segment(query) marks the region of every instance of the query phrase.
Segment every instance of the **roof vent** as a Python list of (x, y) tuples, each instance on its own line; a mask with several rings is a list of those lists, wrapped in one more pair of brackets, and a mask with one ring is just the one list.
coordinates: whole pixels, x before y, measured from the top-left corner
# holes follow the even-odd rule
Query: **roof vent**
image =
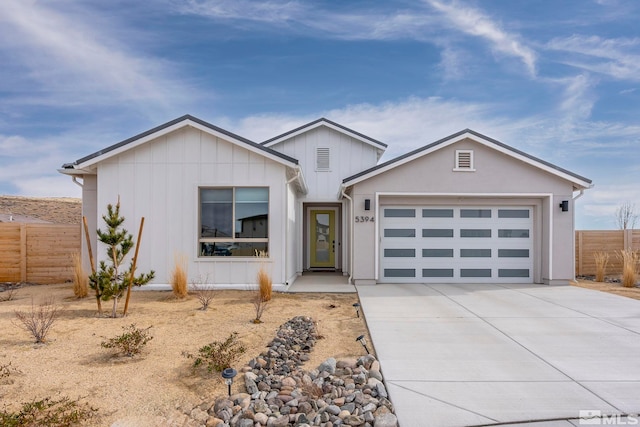
[(330, 171), (330, 148), (316, 148), (316, 171)]
[(473, 161), (473, 150), (456, 150), (455, 155), (455, 166), (454, 171), (475, 171)]

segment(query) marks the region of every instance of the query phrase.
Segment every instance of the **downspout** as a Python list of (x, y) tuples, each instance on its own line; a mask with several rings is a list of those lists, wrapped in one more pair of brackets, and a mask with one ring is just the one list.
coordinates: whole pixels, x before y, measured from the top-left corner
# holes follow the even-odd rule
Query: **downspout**
[[(574, 197), (573, 198), (574, 203), (573, 207), (574, 213), (574, 223), (573, 227), (574, 227), (573, 239), (574, 239), (572, 247), (573, 247), (573, 260), (577, 259), (576, 258), (576, 251), (575, 246), (576, 248), (575, 235), (575, 201), (584, 195), (584, 189), (581, 189), (578, 194)], [(574, 264), (574, 269), (573, 280), (576, 281), (576, 277), (575, 272), (576, 269)]]
[(285, 227), (285, 240), (284, 273), (284, 285), (288, 287), (288, 247), (289, 243), (288, 228), (288, 206), (288, 198), (289, 186), (292, 182), (300, 177), (300, 169), (297, 167), (295, 176), (285, 182), (285, 216), (286, 220)]
[(76, 176), (72, 176), (72, 180), (74, 183), (82, 188), (83, 188), (83, 184), (79, 183)]
[(352, 285), (353, 269), (353, 249), (354, 245), (353, 238), (354, 229), (353, 224), (354, 224), (353, 211), (353, 199), (345, 193), (345, 189), (343, 186), (341, 189), (341, 195), (346, 198), (349, 202), (350, 221), (349, 226), (349, 274), (348, 283)]

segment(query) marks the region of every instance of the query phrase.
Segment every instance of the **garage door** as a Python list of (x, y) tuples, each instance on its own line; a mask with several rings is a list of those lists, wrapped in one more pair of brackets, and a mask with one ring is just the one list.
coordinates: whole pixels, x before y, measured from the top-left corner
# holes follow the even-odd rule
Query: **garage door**
[(529, 283), (533, 283), (533, 224), (531, 207), (496, 206), (482, 207), (382, 206), (380, 226), (380, 283)]

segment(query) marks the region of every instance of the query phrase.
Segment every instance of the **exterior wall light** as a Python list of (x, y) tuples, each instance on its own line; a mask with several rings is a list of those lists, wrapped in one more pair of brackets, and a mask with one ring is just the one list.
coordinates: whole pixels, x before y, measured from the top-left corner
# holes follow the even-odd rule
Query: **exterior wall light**
[(365, 211), (369, 211), (371, 208), (371, 201), (370, 199), (366, 199), (365, 198), (364, 203), (365, 201), (364, 206)]
[(567, 212), (569, 209), (569, 203), (566, 199), (559, 204), (559, 208), (560, 207), (562, 212)]
[(225, 368), (222, 372), (222, 378), (224, 378), (226, 383), (228, 387), (228, 395), (231, 396), (231, 385), (233, 384), (234, 378), (237, 374), (236, 370), (232, 368)]
[(357, 317), (359, 318), (361, 316), (359, 315), (360, 309), (360, 303), (357, 302), (351, 305), (355, 308), (355, 309)]
[(367, 354), (371, 354), (370, 353), (366, 345), (366, 340), (364, 335), (360, 335), (360, 336), (356, 338), (356, 341), (361, 343), (365, 350)]

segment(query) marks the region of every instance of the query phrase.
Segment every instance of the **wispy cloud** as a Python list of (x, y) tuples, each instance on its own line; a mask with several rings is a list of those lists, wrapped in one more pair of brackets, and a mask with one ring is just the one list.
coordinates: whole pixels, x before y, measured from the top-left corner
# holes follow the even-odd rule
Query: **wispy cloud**
[(565, 38), (555, 38), (547, 44), (548, 49), (564, 52), (565, 56), (558, 61), (578, 68), (606, 75), (621, 80), (640, 81), (640, 38), (623, 38), (607, 39), (596, 36), (573, 35)]
[[(22, 75), (11, 79), (14, 83), (31, 86), (31, 96), (26, 99), (15, 97), (10, 102), (44, 105), (48, 103), (60, 106), (99, 105), (130, 102), (136, 103), (139, 109), (158, 109), (167, 108), (170, 99), (177, 101), (176, 93), (185, 93), (185, 88), (167, 74), (172, 65), (157, 59), (149, 57), (140, 52), (131, 51), (126, 40), (119, 40), (117, 26), (109, 27), (103, 18), (97, 23), (97, 11), (83, 10), (81, 6), (59, 2), (55, 3), (55, 9), (43, 2), (16, 0), (3, 0), (0, 5), (0, 55), (11, 59), (12, 66), (18, 68)], [(124, 32), (130, 37), (132, 33), (130, 29)], [(34, 84), (38, 89), (34, 91)]]
[(189, 0), (185, 3), (178, 5), (177, 10), (182, 13), (202, 16), (221, 21), (234, 22), (241, 26), (246, 26), (245, 22), (252, 22), (261, 25), (260, 29), (265, 30), (271, 27), (308, 37), (326, 37), (347, 40), (387, 40), (410, 39), (425, 40), (428, 34), (433, 34), (434, 19), (423, 9), (381, 11), (373, 7), (366, 11), (360, 10), (352, 12), (345, 10), (341, 12), (323, 9), (312, 2), (290, 1), (282, 0), (278, 1), (258, 2), (246, 0)]
[(438, 0), (424, 0), (441, 13), (457, 30), (476, 37), (486, 40), (494, 51), (501, 54), (517, 58), (524, 64), (531, 75), (535, 76), (536, 72), (536, 61), (537, 57), (536, 52), (521, 41), (519, 36), (508, 32), (501, 28), (499, 24), (495, 22), (488, 16), (481, 11), (472, 7), (466, 6), (459, 2), (446, 3)]

